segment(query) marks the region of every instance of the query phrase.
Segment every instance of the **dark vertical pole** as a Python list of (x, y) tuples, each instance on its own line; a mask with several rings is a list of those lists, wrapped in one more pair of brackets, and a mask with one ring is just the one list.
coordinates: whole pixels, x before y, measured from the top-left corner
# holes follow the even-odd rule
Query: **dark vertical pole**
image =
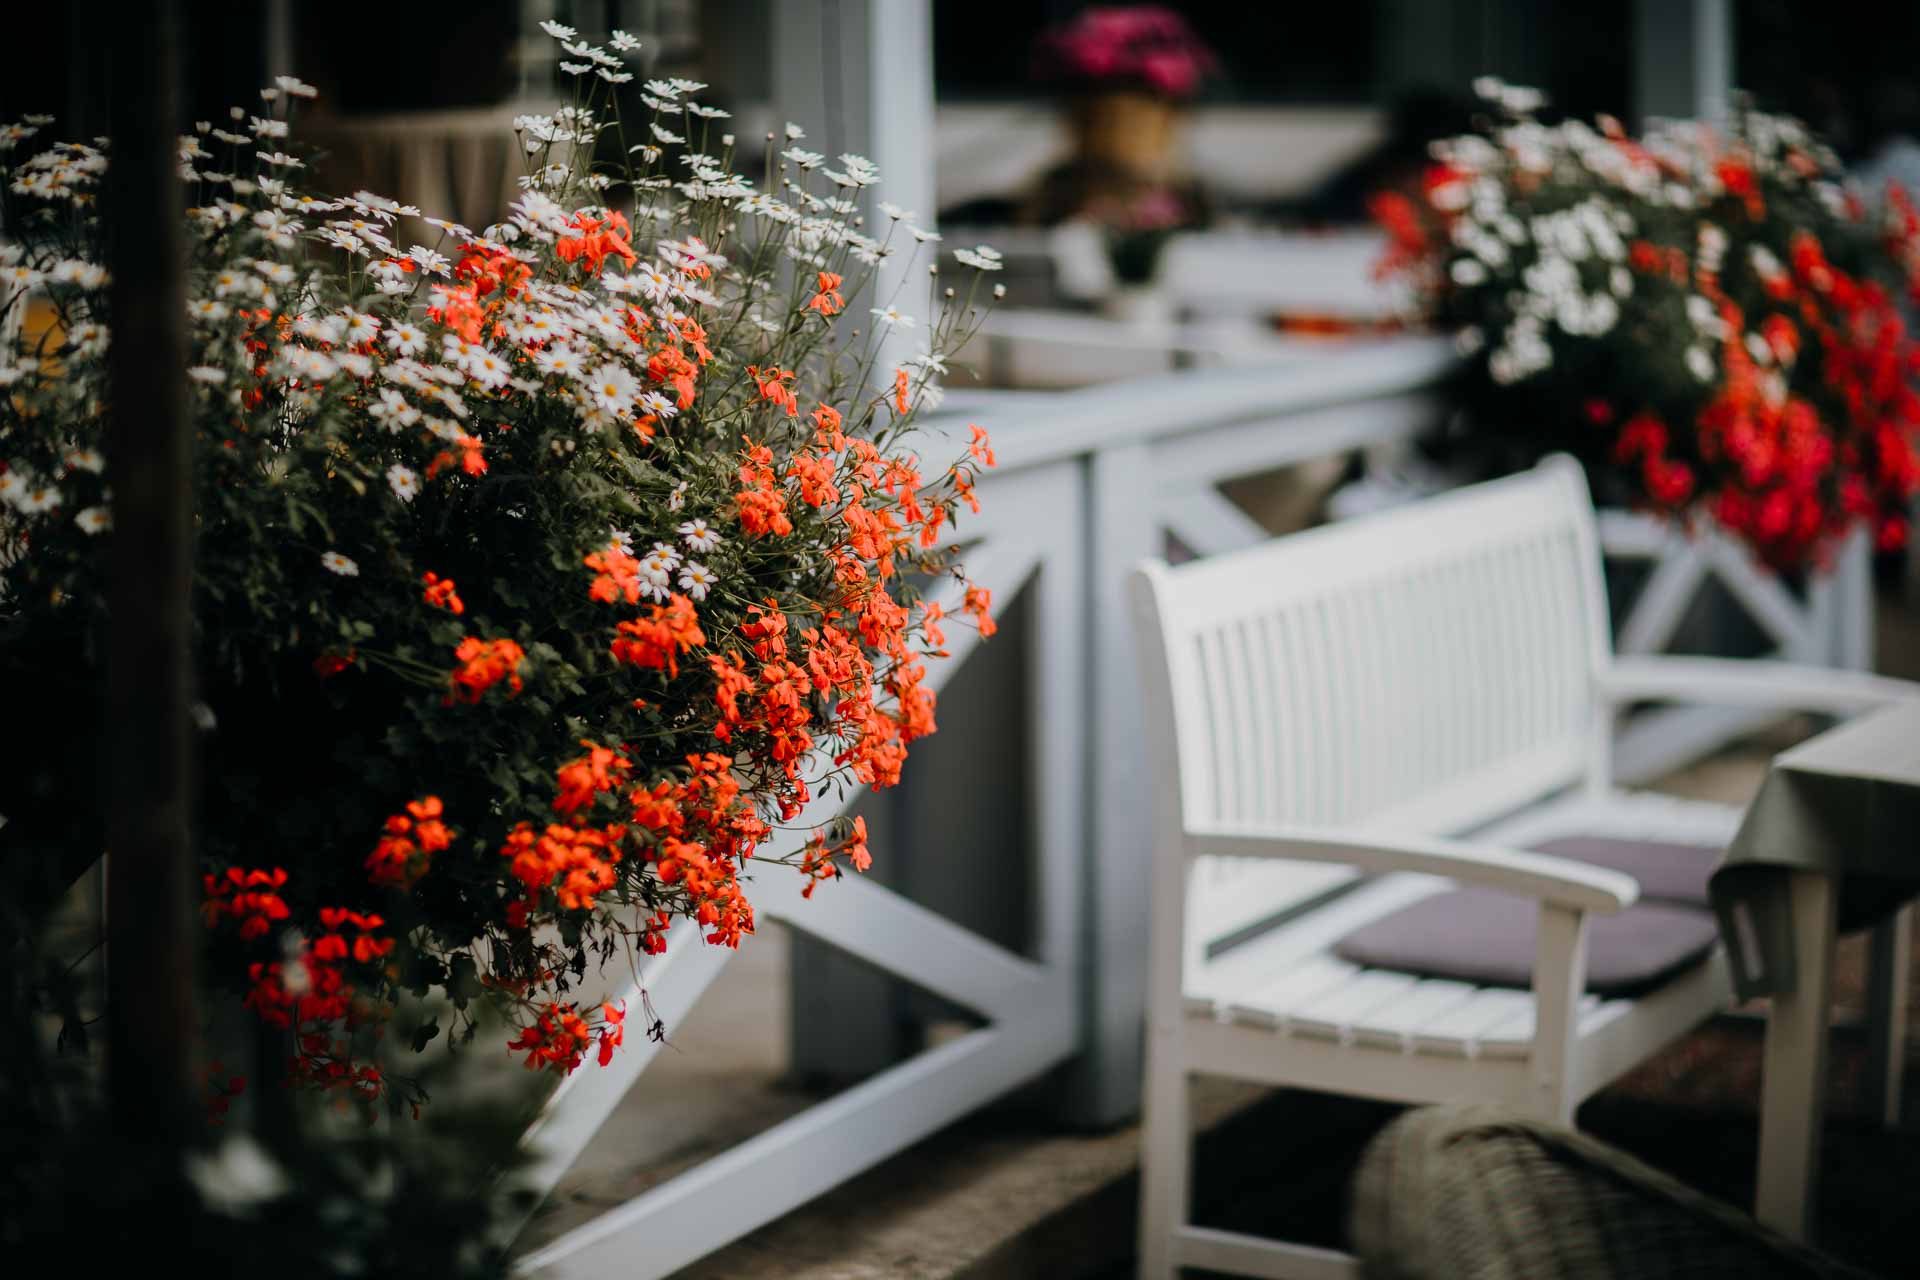
[(111, 152), (105, 193), (112, 276), (108, 457), (113, 494), (104, 794), (109, 850), (109, 1060), (113, 1121), (119, 1137), (163, 1151), (191, 1140), (196, 1116), (191, 1065), (195, 1020), (192, 973), (195, 953), (189, 836), (190, 738), (191, 431), (185, 413), (186, 311), (180, 184), (177, 177), (178, 15), (175, 0), (136, 0), (109, 22)]

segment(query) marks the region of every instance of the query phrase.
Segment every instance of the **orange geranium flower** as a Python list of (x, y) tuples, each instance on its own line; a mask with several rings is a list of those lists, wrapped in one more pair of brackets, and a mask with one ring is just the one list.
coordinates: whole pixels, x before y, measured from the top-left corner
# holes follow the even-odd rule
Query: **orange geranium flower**
[(520, 692), (523, 684), (519, 669), (525, 657), (524, 651), (515, 641), (508, 639), (483, 640), (470, 636), (461, 641), (454, 653), (459, 664), (450, 677), (452, 688), (448, 701), (478, 702), (487, 690), (505, 680), (513, 694)]
[(686, 596), (674, 593), (666, 606), (653, 605), (646, 618), (623, 621), (615, 628), (618, 633), (610, 648), (615, 659), (644, 669), (666, 669), (670, 676), (678, 676), (678, 657), (705, 642), (693, 604)]
[(444, 609), (455, 615), (464, 613), (464, 603), (458, 595), (454, 580), (441, 578), (437, 573), (429, 571), (423, 575), (422, 581), (425, 585), (424, 600), (430, 606)]
[(842, 284), (842, 275), (821, 270), (817, 275), (817, 292), (806, 304), (807, 308), (815, 311), (824, 317), (831, 317), (845, 308), (845, 299), (839, 291)]
[(584, 259), (591, 274), (599, 274), (607, 258), (614, 255), (620, 258), (630, 267), (638, 260), (628, 241), (629, 225), (624, 215), (616, 211), (609, 211), (601, 218), (584, 211), (577, 212), (568, 225), (572, 233), (562, 235), (554, 247), (562, 261), (573, 263)]

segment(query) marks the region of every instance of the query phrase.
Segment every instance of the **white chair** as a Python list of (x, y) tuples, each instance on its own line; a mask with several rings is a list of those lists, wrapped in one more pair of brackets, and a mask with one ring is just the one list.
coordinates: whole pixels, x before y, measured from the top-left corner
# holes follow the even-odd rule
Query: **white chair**
[[(1337, 1252), (1196, 1227), (1189, 1222), (1189, 1073), (1415, 1103), (1494, 1101), (1564, 1124), (1579, 1102), (1726, 1004), (1732, 987), (1721, 947), (1646, 994), (1604, 1000), (1587, 993), (1589, 922), (1634, 904), (1641, 886), (1623, 873), (1522, 849), (1560, 835), (1612, 836), (1721, 847), (1738, 825), (1739, 810), (1612, 788), (1608, 758), (1616, 710), (1633, 702), (1683, 700), (1848, 714), (1920, 693), (1920, 686), (1859, 673), (1692, 657), (1613, 659), (1593, 510), (1578, 466), (1557, 458), (1531, 472), (1176, 568), (1152, 561), (1135, 576), (1135, 617), (1160, 798), (1153, 891), (1140, 1250), (1142, 1276), (1165, 1277), (1181, 1266), (1308, 1280), (1357, 1274), (1353, 1260)], [(1339, 938), (1420, 898), (1462, 885), (1499, 889), (1534, 902), (1539, 917), (1530, 991), (1361, 968), (1332, 954)]]

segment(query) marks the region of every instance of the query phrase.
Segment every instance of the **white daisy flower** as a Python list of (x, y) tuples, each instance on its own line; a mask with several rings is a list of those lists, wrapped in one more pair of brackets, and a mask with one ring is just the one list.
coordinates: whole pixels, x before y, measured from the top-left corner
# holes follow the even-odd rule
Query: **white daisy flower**
[(690, 482), (682, 481), (675, 486), (668, 496), (667, 503), (669, 510), (677, 512), (683, 509), (687, 490)]
[(465, 366), (475, 381), (490, 389), (504, 386), (511, 376), (511, 369), (501, 357), (483, 347), (477, 347), (469, 355)]
[(971, 249), (955, 250), (955, 258), (964, 265), (970, 266), (982, 271), (997, 271), (1002, 269), (1001, 254), (985, 245), (979, 245)]
[(395, 463), (386, 470), (386, 478), (393, 493), (403, 503), (410, 502), (419, 491), (420, 483), (418, 475), (411, 469), (401, 464)]
[(879, 324), (886, 327), (898, 327), (902, 329), (913, 329), (916, 323), (913, 317), (900, 312), (894, 307), (889, 306), (882, 308), (872, 308), (871, 313)]
[(649, 415), (665, 420), (675, 417), (680, 412), (677, 403), (658, 391), (650, 390), (641, 394), (637, 402), (638, 409), (642, 414)]
[(94, 449), (80, 448), (68, 452), (63, 459), (69, 471), (84, 471), (99, 475), (104, 469), (104, 458)]
[(685, 541), (692, 551), (702, 553), (711, 551), (720, 545), (723, 540), (721, 535), (710, 527), (704, 519), (696, 518), (679, 525), (676, 531)]
[(557, 344), (534, 353), (535, 364), (544, 373), (554, 376), (577, 378), (584, 372), (584, 362), (579, 353), (569, 346)]
[(97, 323), (90, 322), (77, 325), (69, 335), (68, 346), (80, 357), (89, 357), (101, 354), (107, 349), (109, 342), (109, 334), (108, 327)]
[(109, 274), (106, 269), (98, 264), (79, 259), (68, 259), (60, 262), (49, 272), (49, 279), (57, 283), (69, 284), (82, 289), (96, 289), (108, 284)]
[(332, 359), (323, 353), (298, 347), (289, 347), (284, 350), (283, 358), (288, 369), (297, 376), (315, 382), (328, 380), (338, 371), (338, 367)]
[(396, 432), (418, 421), (421, 415), (419, 410), (411, 405), (399, 390), (392, 388), (382, 388), (377, 397), (368, 407), (369, 416), (381, 423), (390, 431)]
[(53, 485), (28, 479), (11, 499), (15, 507), (21, 512), (28, 515), (40, 514), (59, 506), (62, 500), (59, 492)]
[(225, 382), (228, 376), (226, 371), (214, 366), (196, 365), (188, 368), (187, 373), (190, 380), (204, 385), (219, 385)]
[(695, 601), (704, 601), (710, 590), (718, 581), (716, 574), (698, 562), (688, 561), (682, 569), (678, 579), (679, 586)]
[(339, 318), (343, 324), (340, 331), (342, 341), (355, 346), (374, 340), (378, 334), (380, 326), (379, 322), (375, 317), (349, 309), (341, 312)]
[(334, 550), (328, 550), (321, 555), (321, 563), (328, 571), (341, 576), (357, 576), (360, 569), (354, 560)]
[(230, 314), (230, 308), (223, 302), (213, 299), (200, 299), (189, 303), (188, 310), (190, 316), (197, 320), (211, 323), (223, 320)]
[(594, 404), (603, 411), (617, 416), (628, 410), (639, 390), (639, 384), (632, 374), (619, 365), (609, 362), (599, 366), (587, 382)]
[(111, 514), (108, 508), (101, 506), (94, 506), (83, 509), (76, 514), (75, 523), (84, 532), (90, 535), (97, 535), (111, 529)]
[(448, 272), (451, 264), (448, 258), (424, 246), (416, 245), (409, 249), (408, 256), (423, 269), (432, 274), (445, 276)]
[(401, 322), (389, 327), (387, 338), (389, 346), (397, 353), (403, 356), (411, 356), (424, 351), (428, 341), (426, 332), (408, 322)]

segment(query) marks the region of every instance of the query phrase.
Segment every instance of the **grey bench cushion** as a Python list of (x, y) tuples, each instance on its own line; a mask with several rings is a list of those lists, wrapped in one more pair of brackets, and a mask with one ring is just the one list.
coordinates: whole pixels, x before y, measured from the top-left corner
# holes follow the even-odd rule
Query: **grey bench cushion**
[[(1441, 892), (1380, 918), (1352, 932), (1333, 946), (1334, 955), (1356, 965), (1489, 986), (1530, 988), (1535, 955), (1539, 907), (1533, 900), (1477, 886)], [(1715, 919), (1709, 911), (1671, 903), (1641, 902), (1617, 914), (1590, 917), (1587, 990), (1603, 997), (1630, 996), (1656, 987), (1668, 978), (1704, 959), (1717, 940)]]
[(1641, 885), (1641, 898), (1709, 908), (1708, 881), (1723, 852), (1715, 848), (1618, 837), (1574, 835), (1535, 843), (1531, 850), (1626, 873)]

